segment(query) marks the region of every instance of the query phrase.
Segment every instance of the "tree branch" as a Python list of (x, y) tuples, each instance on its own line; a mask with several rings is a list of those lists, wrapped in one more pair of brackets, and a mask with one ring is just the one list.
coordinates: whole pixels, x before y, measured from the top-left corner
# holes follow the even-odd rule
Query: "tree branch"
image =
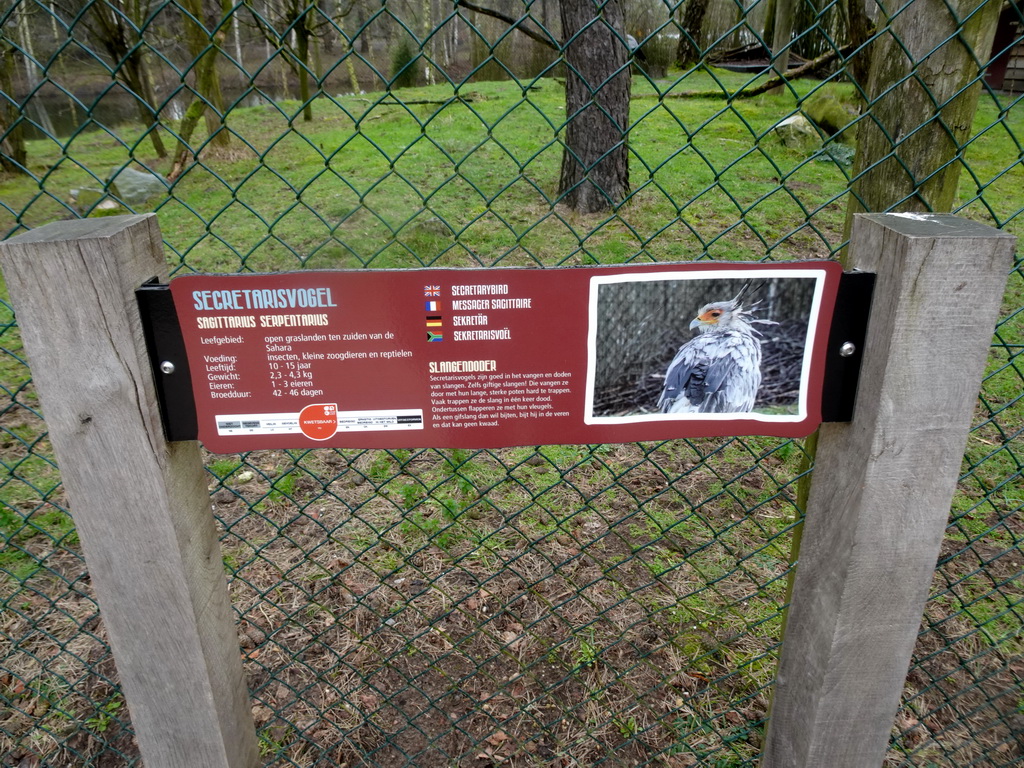
[(523, 26), (519, 23), (525, 21), (525, 18), (516, 19), (495, 10), (476, 5), (465, 0), (457, 0), (456, 5), (481, 14), (493, 17), (507, 24), (511, 27), (541, 44), (557, 52), (561, 52), (561, 47), (548, 35), (547, 37), (529, 27)]
[[(756, 96), (782, 85), (790, 80), (798, 78), (824, 65), (841, 56), (845, 57), (859, 47), (860, 43), (852, 43), (838, 49), (834, 49), (820, 56), (797, 67), (787, 70), (784, 76), (780, 75), (773, 77), (753, 88), (740, 90), (733, 98), (748, 98)], [(873, 35), (873, 30), (868, 36)]]
[(253, 6), (252, 0), (243, 0), (243, 4), (249, 11), (256, 28), (268, 43), (273, 47), (287, 54), (283, 57), (285, 63), (297, 77), (301, 76), (298, 60), (291, 46), (286, 43), (285, 39), (288, 35), (280, 35), (262, 19)]

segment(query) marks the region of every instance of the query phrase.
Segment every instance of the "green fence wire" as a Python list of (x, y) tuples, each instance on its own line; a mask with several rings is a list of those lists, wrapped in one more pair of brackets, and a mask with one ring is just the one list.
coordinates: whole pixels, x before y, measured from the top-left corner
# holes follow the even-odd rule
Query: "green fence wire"
[[(161, 224), (172, 272), (837, 258), (845, 244), (845, 215), (852, 196), (866, 208), (928, 207), (933, 182), (955, 171), (952, 211), (1024, 235), (1024, 15), (1020, 3), (914, 0), (911, 4), (835, 0), (0, 0), (0, 230), (5, 238), (57, 219), (154, 211)], [(260, 743), (267, 766), (754, 766), (765, 739), (805, 449), (798, 441), (758, 438), (498, 450), (268, 451), (206, 458)], [(1024, 272), (1019, 259), (1011, 276), (963, 465), (962, 477), (887, 756), (886, 766), (1016, 766), (1024, 755), (1024, 494), (1019, 440), (1024, 425)], [(0, 306), (0, 766), (138, 766), (142, 763), (9, 303)], [(884, 99), (916, 89), (931, 99), (931, 114), (896, 131)], [(938, 34), (934, 50), (900, 34), (900, 17), (927, 2)], [(930, 66), (945, 45), (967, 48), (966, 76), (952, 91)], [(891, 151), (855, 161), (859, 137), (880, 128)], [(909, 160), (915, 136), (928, 138), (935, 161), (924, 173)], [(890, 83), (878, 50), (916, 62)], [(587, 78), (596, 107), (566, 95)], [(901, 178), (878, 203), (881, 178)], [(976, 113), (954, 109), (977, 93)]]

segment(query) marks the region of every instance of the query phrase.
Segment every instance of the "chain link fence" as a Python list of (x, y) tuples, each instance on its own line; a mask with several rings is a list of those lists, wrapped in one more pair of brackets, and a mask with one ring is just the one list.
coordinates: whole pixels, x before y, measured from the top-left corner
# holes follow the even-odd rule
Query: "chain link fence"
[[(976, 73), (941, 97), (930, 61), (941, 45), (917, 55), (918, 40), (894, 39), (904, 5), (823, 0), (587, 0), (374, 2), (370, 0), (1, 0), (0, 13), (0, 230), (5, 238), (56, 219), (152, 211), (159, 217), (173, 273), (438, 266), (563, 265), (705, 259), (784, 260), (840, 256), (850, 191), (867, 208), (928, 207), (931, 181), (955, 171), (953, 211), (1024, 235), (1024, 18), (1019, 2), (933, 3), (935, 15), (956, 17), (941, 46), (984, 42), (966, 51)], [(798, 487), (811, 462), (801, 443), (772, 437), (492, 450), (270, 451), (206, 458), (264, 763), (276, 766), (754, 766), (763, 743), (800, 510)], [(889, 766), (1011, 766), (1024, 756), (1024, 606), (1021, 430), (1024, 425), (1024, 274), (1018, 259), (996, 333), (946, 537), (885, 763)], [(140, 766), (141, 760), (9, 303), (2, 304), (0, 376), (0, 601), (0, 766)], [(915, 63), (901, 79), (932, 96), (933, 116), (895, 132), (882, 116), (882, 49)], [(956, 145), (923, 177), (910, 166), (910, 138), (936, 126)], [(585, 60), (612, 70), (589, 94), (626, 81), (617, 106), (572, 102), (573, 86), (587, 75)], [(860, 183), (885, 167), (911, 181), (881, 204)], [(854, 162), (865, 123), (882, 126), (890, 153)], [(625, 396), (652, 383), (657, 351), (622, 379)], [(610, 145), (587, 149), (603, 122), (619, 128)], [(652, 346), (679, 345), (671, 329), (652, 329)], [(583, 138), (569, 130), (575, 118), (595, 119)], [(975, 93), (977, 112), (949, 112)]]

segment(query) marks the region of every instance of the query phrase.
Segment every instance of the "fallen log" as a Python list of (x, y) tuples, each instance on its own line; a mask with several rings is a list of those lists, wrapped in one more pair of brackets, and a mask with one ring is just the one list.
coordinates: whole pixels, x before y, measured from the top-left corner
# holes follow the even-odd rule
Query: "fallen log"
[(631, 94), (631, 99), (649, 98), (666, 99), (715, 98), (737, 99), (754, 97), (762, 94), (825, 65), (841, 56), (845, 57), (854, 51), (858, 46), (854, 44), (850, 44), (831, 51), (788, 71), (785, 76), (778, 75), (750, 88), (743, 88), (731, 94), (724, 90), (690, 91), (674, 93), (650, 94)]

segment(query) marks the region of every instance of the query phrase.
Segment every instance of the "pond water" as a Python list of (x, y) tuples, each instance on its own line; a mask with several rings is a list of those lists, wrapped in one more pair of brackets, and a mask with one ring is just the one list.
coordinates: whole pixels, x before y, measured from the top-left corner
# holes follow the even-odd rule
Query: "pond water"
[[(24, 111), (30, 122), (26, 124), (26, 138), (36, 139), (48, 136), (65, 139), (78, 132), (115, 128), (120, 125), (139, 122), (138, 102), (134, 96), (118, 84), (111, 84), (106, 90), (70, 95), (53, 87), (41, 89), (23, 101)], [(224, 89), (225, 108), (251, 107), (271, 103), (281, 97), (281, 89), (272, 87)], [(192, 99), (192, 92), (183, 88), (169, 98), (163, 95), (160, 113), (162, 121), (180, 120)]]

